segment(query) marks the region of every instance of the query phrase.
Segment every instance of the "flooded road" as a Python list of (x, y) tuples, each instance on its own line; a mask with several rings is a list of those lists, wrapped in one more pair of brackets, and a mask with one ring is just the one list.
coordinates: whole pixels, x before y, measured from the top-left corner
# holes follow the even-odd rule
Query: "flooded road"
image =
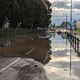
[(19, 44), (12, 45), (8, 47), (5, 47), (1, 48), (2, 52), (1, 50), (0, 57), (0, 80), (23, 80), (21, 79), (26, 80), (47, 80), (47, 77), (44, 69), (42, 64), (47, 64), (51, 58), (50, 57), (50, 51), (49, 51), (51, 47), (50, 48), (50, 43), (51, 43), (49, 39), (40, 39), (37, 37), (30, 35), (29, 35), (27, 39), (19, 39), (21, 40), (20, 42), (18, 41), (13, 43), (17, 43)]
[[(46, 73), (48, 77), (49, 80), (80, 80), (80, 58), (78, 58), (76, 53), (75, 53), (73, 49), (71, 49), (72, 53), (71, 52), (72, 56), (72, 66), (71, 77), (70, 74), (70, 44), (67, 39), (67, 41), (66, 41), (65, 37), (64, 40), (62, 35), (60, 35), (56, 34), (54, 37), (54, 35), (50, 38), (51, 42), (51, 51), (52, 49), (51, 61), (46, 65), (44, 67), (46, 71)], [(67, 42), (67, 44), (65, 43)]]
[[(71, 74), (72, 74), (70, 77), (70, 44), (68, 40), (66, 40), (64, 35), (52, 34), (52, 38), (51, 36), (50, 41), (49, 40), (41, 39), (36, 39), (35, 37), (35, 39), (31, 41), (29, 45), (31, 45), (32, 48), (34, 47), (37, 49), (31, 49), (31, 50), (26, 53), (27, 55), (28, 53), (27, 57), (20, 57), (22, 56), (15, 57), (15, 55), (14, 53), (14, 57), (0, 57), (0, 80), (22, 80), (23, 76), (24, 78), (24, 80), (26, 79), (30, 80), (47, 80), (48, 77), (48, 80), (79, 80), (80, 78), (80, 59), (78, 56), (77, 58), (77, 53), (75, 53), (73, 49), (71, 49), (72, 53), (71, 52), (72, 56), (72, 67)], [(52, 53), (52, 54), (48, 51), (50, 51), (51, 48)], [(45, 71), (47, 75), (47, 76), (46, 78)], [(46, 64), (45, 66), (41, 64)], [(45, 79), (43, 79), (39, 78), (41, 77)], [(21, 54), (23, 55), (22, 52)], [(11, 55), (13, 55), (12, 53)], [(33, 65), (34, 63), (34, 67)], [(44, 66), (44, 70), (43, 68)], [(50, 46), (51, 44), (51, 47)], [(33, 78), (34, 76), (34, 79)]]

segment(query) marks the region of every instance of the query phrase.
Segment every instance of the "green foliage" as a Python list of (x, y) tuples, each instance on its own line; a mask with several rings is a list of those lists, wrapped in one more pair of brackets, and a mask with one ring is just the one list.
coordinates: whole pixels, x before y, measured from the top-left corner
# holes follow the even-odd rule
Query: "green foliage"
[(62, 22), (61, 27), (64, 28), (66, 27), (66, 22)]
[[(42, 2), (42, 0), (0, 0), (0, 26), (3, 24), (7, 17), (10, 21), (10, 27), (12, 27), (16, 28), (17, 27), (19, 23), (21, 23), (21, 27), (26, 28), (31, 28), (44, 27), (48, 26), (50, 22), (50, 17), (52, 16), (48, 15), (49, 13), (50, 15), (51, 11), (50, 7), (51, 5), (48, 0), (44, 0), (45, 4)], [(45, 3), (46, 4), (48, 8), (46, 8)]]
[(73, 24), (75, 31), (77, 29), (76, 26), (76, 20), (75, 21), (74, 19)]
[(72, 25), (68, 22), (64, 22), (64, 20), (61, 24), (61, 28), (66, 28), (67, 27)]
[(73, 32), (78, 33), (80, 33), (80, 29), (74, 29)]

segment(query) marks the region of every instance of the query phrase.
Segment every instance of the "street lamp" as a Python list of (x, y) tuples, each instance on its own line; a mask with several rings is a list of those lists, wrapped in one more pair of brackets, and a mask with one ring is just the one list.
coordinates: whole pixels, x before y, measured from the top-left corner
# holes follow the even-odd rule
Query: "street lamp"
[[(72, 0), (71, 0), (71, 4), (70, 11), (70, 22), (71, 24), (70, 29), (70, 33), (72, 36)], [(71, 77), (72, 65), (72, 56), (71, 45), (70, 46), (70, 75)]]
[(71, 8), (70, 15), (70, 20), (71, 25), (70, 29), (72, 33), (72, 0), (71, 1), (71, 6), (70, 10)]

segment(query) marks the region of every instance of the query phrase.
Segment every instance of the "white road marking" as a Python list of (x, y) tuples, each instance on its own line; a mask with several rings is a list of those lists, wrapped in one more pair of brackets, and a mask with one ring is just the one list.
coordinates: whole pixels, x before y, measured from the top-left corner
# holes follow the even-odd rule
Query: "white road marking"
[(33, 49), (28, 52), (25, 54), (27, 55), (36, 49)]
[[(19, 58), (17, 59), (5, 67), (0, 70), (0, 74), (1, 73), (8, 68), (17, 62), (21, 60), (21, 58)], [(26, 55), (30, 53), (36, 49), (31, 49), (30, 51), (26, 53)]]
[(17, 59), (5, 67), (0, 70), (0, 74), (2, 72), (11, 66), (15, 63), (19, 61), (21, 58), (19, 58)]

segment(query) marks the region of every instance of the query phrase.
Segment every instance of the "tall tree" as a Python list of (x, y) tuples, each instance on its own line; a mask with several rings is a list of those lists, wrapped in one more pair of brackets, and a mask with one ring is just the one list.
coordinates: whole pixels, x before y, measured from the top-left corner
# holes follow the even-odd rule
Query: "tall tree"
[[(26, 28), (31, 28), (44, 27), (48, 26), (48, 25), (50, 22), (50, 17), (52, 16), (48, 15), (51, 13), (50, 5), (51, 5), (48, 0), (44, 0), (45, 4), (43, 2), (43, 0), (1, 0), (0, 3), (0, 12), (1, 10), (0, 15), (0, 25), (2, 25), (7, 17), (10, 21), (10, 27), (16, 28), (17, 26), (18, 28), (18, 24), (21, 23), (21, 27)], [(48, 8), (47, 9), (45, 5), (46, 4)]]

